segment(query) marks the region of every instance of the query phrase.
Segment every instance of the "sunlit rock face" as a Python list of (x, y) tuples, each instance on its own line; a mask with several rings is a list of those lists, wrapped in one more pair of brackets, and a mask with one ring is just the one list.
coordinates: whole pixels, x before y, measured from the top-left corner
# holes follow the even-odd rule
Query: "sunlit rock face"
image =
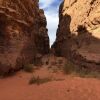
[(94, 70), (97, 69), (100, 71), (100, 1), (98, 0), (63, 0), (65, 1), (61, 3), (59, 10), (59, 23), (56, 36), (57, 36), (56, 39), (55, 43), (52, 45), (52, 49), (56, 56), (62, 56), (66, 57), (74, 63), (81, 66), (82, 69), (82, 67), (92, 69)]
[(100, 0), (65, 0), (64, 3), (62, 10), (62, 14), (65, 15), (67, 14), (70, 15), (72, 20), (71, 19), (70, 28), (71, 32), (77, 33), (76, 30), (77, 30), (77, 26), (80, 25), (84, 25), (87, 29), (87, 30), (93, 34), (95, 36), (99, 38), (100, 38)]
[(25, 64), (34, 63), (35, 59), (38, 54), (42, 55), (50, 53), (49, 52), (49, 38), (47, 33), (48, 31), (46, 28), (47, 23), (44, 15), (44, 11), (40, 9), (39, 8), (38, 0), (0, 0), (0, 72), (8, 73), (11, 71), (18, 70), (24, 66)]

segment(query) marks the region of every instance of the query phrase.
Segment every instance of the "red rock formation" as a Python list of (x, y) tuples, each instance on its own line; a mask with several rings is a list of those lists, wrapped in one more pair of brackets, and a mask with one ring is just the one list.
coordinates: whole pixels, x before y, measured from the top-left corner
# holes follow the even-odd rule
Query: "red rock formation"
[(99, 13), (100, 7), (100, 1), (98, 0), (64, 0), (64, 2), (60, 5), (59, 14), (59, 23), (57, 33), (57, 37), (55, 42), (52, 47), (53, 50), (55, 50), (55, 54), (58, 56), (63, 56), (68, 58), (72, 61), (78, 65), (87, 68), (91, 69), (90, 68), (94, 70), (94, 69), (98, 69), (100, 71), (100, 35), (100, 11)]
[(37, 54), (47, 54), (49, 51), (49, 38), (47, 32), (46, 25), (47, 25), (43, 10), (39, 9), (38, 0), (0, 0), (0, 72), (2, 72), (7, 73), (11, 71), (18, 70), (25, 64), (32, 63), (34, 63), (35, 58)]

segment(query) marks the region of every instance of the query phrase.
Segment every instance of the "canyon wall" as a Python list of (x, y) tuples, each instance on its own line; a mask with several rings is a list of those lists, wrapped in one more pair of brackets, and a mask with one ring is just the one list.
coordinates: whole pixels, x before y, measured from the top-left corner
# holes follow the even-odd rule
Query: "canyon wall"
[(9, 73), (9, 72), (18, 70), (24, 66), (26, 64), (30, 64), (30, 63), (34, 64), (36, 58), (42, 55), (48, 54), (49, 52), (49, 42), (48, 31), (46, 28), (47, 23), (46, 21), (46, 17), (44, 16), (44, 12), (41, 8), (40, 10), (39, 7), (38, 0), (0, 0), (0, 73)]
[(52, 48), (55, 53), (55, 55), (59, 56), (63, 56), (68, 58), (69, 59), (74, 63), (81, 66), (82, 67), (92, 69), (94, 70), (97, 69), (100, 71), (100, 1), (98, 0), (64, 0), (61, 4), (59, 10), (59, 23), (56, 36), (57, 36), (55, 43), (52, 46)]

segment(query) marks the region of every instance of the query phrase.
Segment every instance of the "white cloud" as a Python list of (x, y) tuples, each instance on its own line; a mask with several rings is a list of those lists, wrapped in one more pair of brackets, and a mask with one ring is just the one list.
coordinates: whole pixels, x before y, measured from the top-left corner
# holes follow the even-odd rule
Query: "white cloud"
[(44, 9), (50, 5), (55, 1), (53, 0), (41, 0), (38, 2), (42, 5), (40, 5), (42, 9)]
[(57, 14), (53, 14), (49, 13), (50, 14), (47, 13), (45, 14), (47, 19), (48, 25), (47, 23), (48, 32), (50, 40), (50, 45), (52, 45), (56, 38), (56, 32), (58, 25), (58, 19), (59, 21), (58, 16)]
[(58, 15), (58, 11), (59, 5), (55, 4), (57, 5), (52, 5), (53, 3), (58, 2), (60, 1), (58, 0), (59, 1), (51, 0), (40, 0), (39, 4), (40, 2), (40, 8), (44, 9), (45, 11), (45, 13), (47, 21), (48, 34), (50, 39), (50, 47), (52, 45), (56, 38), (56, 32), (58, 25), (58, 20), (59, 22)]

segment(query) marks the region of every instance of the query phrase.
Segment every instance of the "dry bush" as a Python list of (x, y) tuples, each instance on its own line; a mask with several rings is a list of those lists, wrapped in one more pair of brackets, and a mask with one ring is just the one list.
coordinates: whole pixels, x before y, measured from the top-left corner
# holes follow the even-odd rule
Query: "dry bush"
[(38, 76), (36, 77), (34, 76), (33, 75), (29, 81), (29, 84), (35, 84), (39, 85), (45, 83), (52, 81), (52, 79), (48, 77), (46, 78), (41, 78)]
[(100, 72), (98, 71), (92, 71), (90, 68), (90, 70), (86, 68), (80, 68), (80, 67), (75, 65), (69, 61), (64, 65), (63, 70), (65, 74), (74, 74), (80, 77), (85, 78), (86, 77), (87, 78), (91, 78), (89, 77), (94, 78), (100, 78)]
[(32, 64), (27, 64), (23, 66), (24, 71), (29, 72), (33, 72), (34, 70), (33, 69), (34, 65)]
[(67, 61), (64, 66), (63, 69), (64, 73), (66, 74), (70, 74), (75, 71), (75, 67), (76, 68), (73, 63), (72, 63), (69, 61)]

